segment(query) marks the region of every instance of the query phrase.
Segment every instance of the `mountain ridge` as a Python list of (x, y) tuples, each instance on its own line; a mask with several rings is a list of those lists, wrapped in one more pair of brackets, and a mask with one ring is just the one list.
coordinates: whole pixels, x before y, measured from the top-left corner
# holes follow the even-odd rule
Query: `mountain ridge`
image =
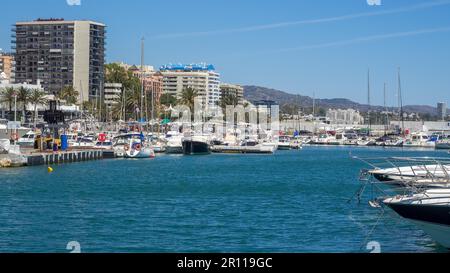
[[(303, 108), (312, 108), (313, 102), (313, 98), (307, 96), (285, 92), (277, 89), (264, 87), (253, 85), (244, 85), (244, 98), (252, 103), (257, 101), (266, 100), (276, 101), (280, 106), (280, 108), (290, 105), (299, 106)], [(369, 109), (378, 111), (382, 111), (386, 108), (377, 105), (371, 106), (352, 101), (350, 99), (342, 98), (333, 98), (329, 99), (316, 99), (316, 106), (323, 108), (337, 108), (344, 109), (351, 108), (363, 112), (367, 112)], [(426, 114), (433, 115), (437, 115), (437, 108), (429, 105), (407, 105), (403, 107), (405, 112), (412, 113)], [(391, 111), (397, 109), (396, 107), (387, 107)]]

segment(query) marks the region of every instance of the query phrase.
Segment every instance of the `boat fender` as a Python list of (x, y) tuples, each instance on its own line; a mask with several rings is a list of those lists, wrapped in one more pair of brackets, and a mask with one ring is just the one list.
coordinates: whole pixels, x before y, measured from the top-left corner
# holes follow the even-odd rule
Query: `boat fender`
[(129, 149), (129, 145), (125, 145), (124, 148), (125, 151), (128, 151)]

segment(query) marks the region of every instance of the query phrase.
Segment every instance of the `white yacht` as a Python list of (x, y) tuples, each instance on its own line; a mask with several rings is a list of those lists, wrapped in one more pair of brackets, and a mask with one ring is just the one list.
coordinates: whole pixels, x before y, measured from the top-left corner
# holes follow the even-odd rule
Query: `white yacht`
[(450, 189), (434, 189), (415, 194), (391, 197), (384, 200), (383, 203), (402, 217), (417, 225), (428, 234), (437, 242), (450, 250)]
[(436, 146), (436, 142), (431, 140), (430, 136), (427, 133), (423, 132), (419, 132), (417, 133), (413, 133), (404, 141), (403, 146), (404, 147), (414, 147), (431, 148), (435, 148)]
[(130, 138), (128, 143), (124, 147), (125, 152), (124, 157), (127, 158), (136, 158), (134, 159), (143, 158), (153, 158), (155, 157), (155, 153), (153, 149), (146, 143), (144, 139), (140, 138)]
[(97, 144), (96, 143), (91, 137), (82, 137), (77, 140), (77, 142), (72, 143), (72, 146), (78, 148), (95, 148), (93, 147)]
[(450, 164), (445, 165), (443, 164), (425, 164), (423, 165), (416, 165), (370, 170), (369, 173), (371, 175), (379, 181), (402, 186), (409, 186), (413, 184), (417, 186), (434, 187), (450, 187), (450, 179), (449, 175), (450, 171)]
[(182, 138), (182, 142), (183, 152), (186, 155), (197, 155), (210, 154), (211, 152), (210, 147), (209, 140), (208, 136), (202, 135), (194, 135)]
[(374, 146), (376, 145), (376, 141), (373, 139), (369, 137), (363, 137), (359, 139), (358, 138), (357, 145), (360, 146)]
[(450, 149), (450, 135), (447, 135), (442, 137), (436, 142), (436, 149)]
[(107, 150), (113, 150), (113, 145), (112, 141), (108, 140), (106, 141), (102, 141), (104, 142), (97, 141), (94, 147), (92, 147), (96, 149)]
[(182, 143), (183, 135), (181, 134), (177, 131), (169, 131), (166, 135), (166, 140), (167, 140), (165, 148), (165, 152), (168, 154), (182, 154), (183, 152), (183, 147)]
[(334, 137), (326, 133), (321, 133), (323, 134), (320, 134), (311, 141), (310, 144), (324, 145), (328, 145), (329, 143), (334, 141), (335, 139)]
[(19, 145), (22, 147), (34, 147), (35, 140), (37, 135), (36, 134), (34, 131), (30, 131), (18, 139), (17, 144), (18, 145)]
[(291, 137), (287, 136), (279, 136), (278, 141), (278, 150), (290, 150), (291, 148)]

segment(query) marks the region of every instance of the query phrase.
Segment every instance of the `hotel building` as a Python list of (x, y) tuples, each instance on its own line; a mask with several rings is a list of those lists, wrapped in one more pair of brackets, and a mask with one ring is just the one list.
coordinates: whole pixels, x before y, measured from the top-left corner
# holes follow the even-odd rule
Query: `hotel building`
[(172, 64), (161, 66), (160, 71), (163, 77), (163, 93), (171, 94), (179, 98), (183, 90), (184, 89), (189, 87), (195, 89), (203, 100), (203, 104), (206, 106), (216, 106), (220, 98), (220, 74), (216, 72), (213, 65), (202, 64), (198, 64), (182, 65), (184, 64), (173, 65)]
[(156, 108), (160, 103), (160, 99), (163, 92), (163, 76), (160, 71), (155, 71), (153, 66), (143, 66), (143, 70), (139, 65), (139, 67), (135, 65), (131, 66), (120, 64), (128, 70), (132, 72), (134, 76), (140, 78), (143, 84), (146, 94), (148, 98), (152, 97), (154, 101)]
[(79, 101), (100, 98), (104, 79), (105, 45), (105, 24), (88, 21), (66, 21), (62, 19), (40, 19), (29, 22), (17, 22), (13, 28), (13, 40), (16, 64), (15, 73), (15, 82), (22, 83), (36, 84), (39, 79), (45, 91), (56, 95), (64, 86), (73, 86), (80, 94)]

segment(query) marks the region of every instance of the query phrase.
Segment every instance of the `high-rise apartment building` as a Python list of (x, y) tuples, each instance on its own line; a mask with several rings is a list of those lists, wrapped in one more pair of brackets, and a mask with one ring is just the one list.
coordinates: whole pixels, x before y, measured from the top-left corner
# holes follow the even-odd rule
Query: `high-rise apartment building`
[(88, 21), (66, 21), (62, 19), (40, 19), (30, 22), (17, 22), (13, 28), (13, 39), (16, 65), (15, 70), (15, 82), (35, 84), (39, 79), (46, 92), (57, 94), (65, 86), (72, 86), (80, 93), (79, 102), (99, 98), (103, 88), (104, 76), (105, 48), (105, 24)]
[(160, 68), (160, 71), (163, 76), (163, 93), (171, 94), (179, 98), (183, 90), (184, 89), (189, 87), (195, 89), (203, 100), (203, 104), (209, 106), (216, 106), (220, 98), (220, 74), (216, 72), (213, 65), (201, 64), (193, 64), (187, 65), (179, 64), (177, 65), (165, 65)]
[(437, 105), (437, 110), (439, 119), (441, 120), (445, 120), (447, 116), (447, 104), (443, 102), (439, 102)]

